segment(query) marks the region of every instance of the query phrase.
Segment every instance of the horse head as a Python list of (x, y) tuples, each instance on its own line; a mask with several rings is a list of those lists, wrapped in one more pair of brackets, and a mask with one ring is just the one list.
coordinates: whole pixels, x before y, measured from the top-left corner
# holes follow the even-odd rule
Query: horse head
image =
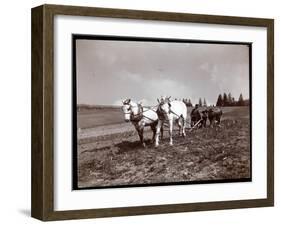
[(169, 114), (171, 106), (171, 99), (170, 101), (171, 96), (167, 97), (166, 96), (162, 96), (159, 101), (159, 99), (157, 99), (159, 104), (158, 107), (157, 112), (160, 117), (162, 117), (166, 115), (167, 114)]
[(124, 114), (124, 117), (126, 122), (133, 121), (141, 118), (141, 113), (142, 115), (143, 108), (141, 104), (142, 103), (137, 103), (133, 102), (131, 99), (127, 99), (121, 102), (123, 103), (122, 110)]
[(124, 114), (124, 120), (127, 122), (131, 121), (130, 120), (130, 116), (132, 112), (131, 103), (131, 99), (127, 98), (129, 99), (125, 99), (125, 100), (121, 102), (123, 103), (122, 110)]

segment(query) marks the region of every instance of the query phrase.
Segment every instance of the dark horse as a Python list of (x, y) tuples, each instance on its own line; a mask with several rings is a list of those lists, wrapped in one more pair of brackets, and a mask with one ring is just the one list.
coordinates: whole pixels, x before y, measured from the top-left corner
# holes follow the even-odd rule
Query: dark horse
[(208, 111), (208, 118), (210, 122), (210, 126), (212, 127), (215, 122), (219, 125), (221, 121), (221, 118), (222, 114), (223, 114), (221, 109), (217, 108), (210, 108)]

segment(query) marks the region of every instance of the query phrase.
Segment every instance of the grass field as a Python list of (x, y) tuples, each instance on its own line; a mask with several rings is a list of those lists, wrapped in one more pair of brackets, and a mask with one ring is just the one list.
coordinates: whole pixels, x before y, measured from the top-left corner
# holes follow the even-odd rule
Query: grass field
[(148, 128), (145, 132), (147, 147), (143, 148), (140, 144), (137, 134), (131, 124), (124, 122), (123, 115), (120, 108), (103, 108), (91, 109), (78, 112), (77, 122), (79, 130), (78, 137), (78, 188), (113, 186), (185, 182), (229, 180), (250, 179), (250, 132), (249, 107), (226, 107), (221, 109), (223, 110), (222, 122), (220, 127), (198, 129), (188, 133), (185, 138), (179, 137), (177, 131), (174, 132), (174, 146), (169, 146), (168, 132), (164, 132), (164, 139), (160, 142), (160, 146), (156, 149), (150, 140), (152, 133)]
[(104, 108), (90, 109), (79, 112), (78, 117), (77, 124), (78, 128), (92, 128), (94, 127), (108, 125), (120, 123), (124, 121), (124, 117), (122, 113), (121, 107), (119, 108), (108, 108)]

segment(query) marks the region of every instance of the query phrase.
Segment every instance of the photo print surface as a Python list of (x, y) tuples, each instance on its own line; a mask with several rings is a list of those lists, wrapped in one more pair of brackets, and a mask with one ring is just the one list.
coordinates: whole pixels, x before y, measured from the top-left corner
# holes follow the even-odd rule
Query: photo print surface
[(73, 63), (73, 189), (111, 188), (137, 186), (162, 186), (187, 184), (241, 182), (251, 181), (251, 43), (222, 42), (190, 40), (100, 36), (72, 35)]

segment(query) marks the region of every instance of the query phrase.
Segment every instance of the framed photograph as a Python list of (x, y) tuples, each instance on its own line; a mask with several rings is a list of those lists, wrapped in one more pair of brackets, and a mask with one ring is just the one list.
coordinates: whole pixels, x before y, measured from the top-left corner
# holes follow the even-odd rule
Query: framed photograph
[(45, 221), (56, 220), (106, 217), (241, 208), (273, 206), (274, 202), (274, 46), (274, 20), (268, 19), (219, 16), (98, 8), (50, 5), (43, 5), (32, 9), (32, 216)]

